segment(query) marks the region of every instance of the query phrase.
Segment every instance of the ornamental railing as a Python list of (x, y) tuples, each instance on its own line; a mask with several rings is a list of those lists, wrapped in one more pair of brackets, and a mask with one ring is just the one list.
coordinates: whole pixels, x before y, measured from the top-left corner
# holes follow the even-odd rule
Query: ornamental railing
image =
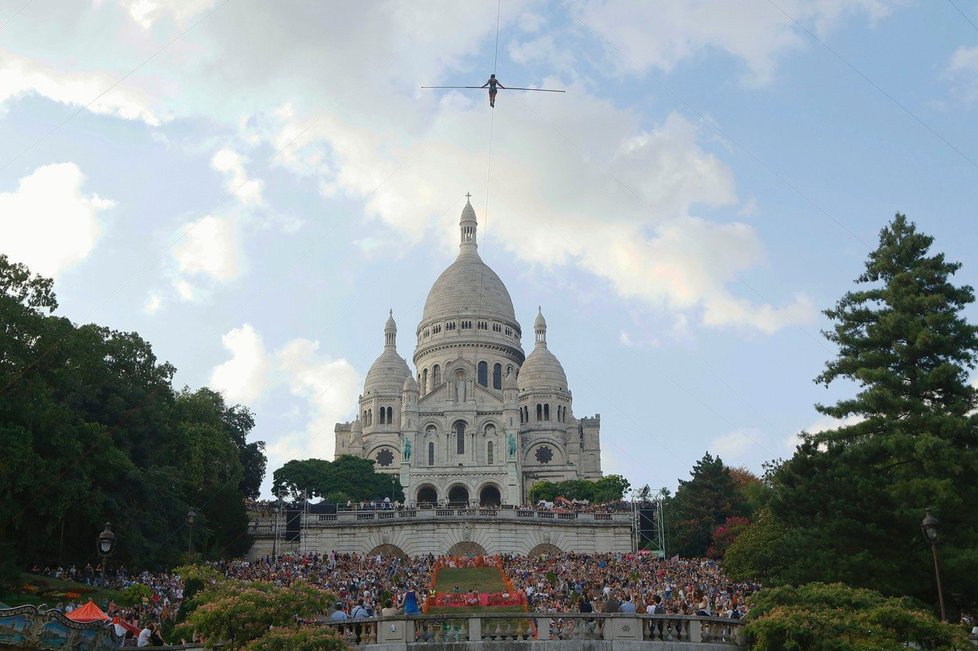
[(743, 621), (720, 618), (667, 615), (552, 613), (454, 615), (444, 614), (365, 619), (323, 623), (334, 628), (350, 646), (368, 649), (374, 645), (406, 644), (415, 647), (434, 646), (460, 642), (554, 642), (554, 648), (562, 648), (574, 641), (585, 643), (592, 640), (634, 642), (669, 642), (687, 645), (692, 649), (704, 644), (728, 646), (732, 649), (746, 648)]

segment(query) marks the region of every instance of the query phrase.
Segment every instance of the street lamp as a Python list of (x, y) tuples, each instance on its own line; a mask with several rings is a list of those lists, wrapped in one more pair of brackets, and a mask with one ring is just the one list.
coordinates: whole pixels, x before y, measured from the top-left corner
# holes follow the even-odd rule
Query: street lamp
[(106, 522), (104, 526), (104, 530), (100, 533), (96, 540), (98, 553), (102, 558), (101, 575), (104, 582), (109, 557), (114, 550), (115, 542), (115, 535), (112, 531), (110, 522)]
[(939, 520), (931, 514), (930, 509), (926, 509), (924, 518), (921, 524), (921, 530), (925, 540), (931, 547), (938, 593), (941, 618), (941, 622), (946, 622), (946, 616), (938, 560), (936, 550), (936, 545), (939, 539)]
[(191, 508), (187, 514), (187, 521), (189, 526), (188, 535), (188, 552), (191, 556), (193, 554), (192, 541), (192, 532), (193, 526), (197, 516), (197, 514), (194, 509)]

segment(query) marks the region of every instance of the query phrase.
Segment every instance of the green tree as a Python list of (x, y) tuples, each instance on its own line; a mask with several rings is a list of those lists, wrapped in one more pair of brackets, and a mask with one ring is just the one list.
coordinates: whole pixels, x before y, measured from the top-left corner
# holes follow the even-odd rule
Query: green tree
[(210, 391), (174, 393), (172, 386), (173, 366), (157, 360), (150, 345), (136, 333), (114, 331), (94, 324), (78, 325), (52, 313), (58, 308), (51, 282), (0, 255), (0, 450), (0, 529), (3, 533), (5, 565), (98, 563), (92, 541), (109, 519), (118, 535), (114, 560), (135, 568), (171, 565), (186, 548), (186, 514), (191, 504), (202, 512), (201, 531), (214, 533), (204, 540), (212, 550), (233, 552), (233, 541), (245, 540), (247, 520), (242, 500), (255, 478), (247, 478), (242, 458), (247, 458), (251, 475), (261, 472), (264, 462), (260, 445), (243, 443), (254, 420), (242, 407), (227, 408), (219, 396)]
[(978, 606), (978, 586), (970, 579), (978, 573), (978, 522), (972, 517), (978, 496), (978, 421), (975, 389), (968, 384), (968, 369), (974, 369), (978, 352), (978, 329), (963, 318), (960, 312), (975, 299), (972, 287), (952, 285), (951, 277), (961, 266), (929, 251), (934, 239), (917, 231), (915, 225), (899, 214), (881, 233), (878, 248), (869, 255), (865, 271), (856, 281), (862, 288), (846, 293), (827, 314), (835, 324), (825, 335), (840, 351), (815, 381), (827, 385), (840, 380), (856, 383), (856, 395), (829, 405), (816, 405), (821, 413), (847, 421), (842, 427), (815, 434), (805, 434), (793, 457), (772, 472), (772, 513), (786, 529), (784, 547), (788, 561), (779, 578), (786, 581), (842, 581), (896, 595), (909, 594), (934, 603), (933, 569), (918, 527), (928, 505), (942, 521), (941, 559), (945, 570), (945, 591), (961, 608)]
[(909, 601), (885, 597), (874, 591), (851, 588), (842, 584), (813, 583), (800, 586), (765, 589), (754, 595), (746, 629), (749, 648), (753, 651), (782, 651), (789, 649), (812, 651), (901, 651), (909, 647), (947, 651), (967, 648), (966, 636), (959, 628), (939, 622), (933, 615), (915, 608)]
[(694, 466), (689, 480), (680, 480), (676, 494), (665, 506), (665, 516), (669, 526), (669, 542), (670, 552), (690, 557), (700, 557), (706, 555), (714, 529), (724, 523), (729, 516), (743, 514), (742, 502), (732, 475), (721, 459), (707, 452)]
[[(173, 637), (188, 639), (196, 630), (211, 642), (226, 641), (234, 648), (263, 649), (292, 648), (342, 649), (346, 646), (334, 633), (330, 636), (311, 635), (308, 629), (297, 627), (296, 620), (311, 620), (327, 612), (336, 600), (334, 595), (319, 588), (301, 581), (285, 586), (263, 581), (244, 581), (227, 579), (206, 568), (187, 566), (176, 571), (197, 589), (182, 610), (184, 618), (175, 629)], [(290, 646), (283, 640), (283, 636), (291, 637), (297, 644)], [(302, 639), (315, 640), (315, 646), (303, 646)]]
[(341, 493), (355, 500), (365, 500), (388, 497), (403, 501), (404, 497), (403, 491), (396, 476), (375, 471), (373, 460), (346, 455), (342, 455), (333, 461), (319, 459), (291, 460), (273, 473), (273, 491), (285, 490), (295, 499), (307, 490), (310, 497), (321, 497), (334, 496)]
[(739, 581), (757, 580), (764, 584), (776, 583), (783, 573), (785, 562), (785, 528), (767, 507), (755, 512), (755, 520), (746, 526), (727, 547), (723, 557), (723, 567), (725, 572), (732, 580)]
[(569, 480), (561, 482), (552, 482), (544, 481), (534, 484), (529, 493), (528, 498), (531, 503), (535, 503), (541, 500), (552, 501), (559, 496), (572, 500), (585, 500), (597, 504), (620, 501), (629, 489), (630, 485), (627, 479), (620, 475), (609, 475), (597, 480)]

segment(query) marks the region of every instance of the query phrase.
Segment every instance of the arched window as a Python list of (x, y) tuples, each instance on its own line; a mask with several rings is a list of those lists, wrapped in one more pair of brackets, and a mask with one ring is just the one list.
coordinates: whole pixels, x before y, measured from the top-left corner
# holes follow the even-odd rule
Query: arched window
[(523, 422), (525, 423), (529, 423), (529, 411), (528, 406), (524, 406), (522, 409), (523, 417)]
[(386, 409), (382, 406), (379, 411), (379, 424), (385, 424)]
[(502, 388), (502, 364), (496, 363), (493, 368), (493, 388), (498, 390)]
[(465, 451), (465, 422), (460, 422), (456, 424), (455, 430), (456, 436), (457, 454), (462, 455)]
[(487, 445), (487, 465), (493, 465), (494, 461), (494, 445), (493, 441), (489, 441)]
[(550, 411), (549, 404), (544, 404), (543, 406), (544, 420), (546, 421), (550, 421)]
[(432, 467), (435, 463), (435, 442), (428, 442), (428, 465)]
[(488, 385), (488, 367), (487, 362), (481, 360), (478, 364), (478, 373), (477, 375), (479, 384), (485, 387), (489, 386)]
[(393, 424), (393, 416), (392, 407), (387, 407), (387, 420), (388, 424)]
[(432, 369), (432, 388), (433, 390), (437, 388), (441, 385), (441, 370), (439, 365), (435, 364)]
[(428, 369), (423, 369), (421, 376), (421, 395), (426, 395), (428, 391)]
[(366, 424), (368, 425), (372, 425), (372, 409), (368, 409), (367, 411)]
[(539, 423), (542, 419), (542, 406), (539, 402), (536, 406), (536, 419)]

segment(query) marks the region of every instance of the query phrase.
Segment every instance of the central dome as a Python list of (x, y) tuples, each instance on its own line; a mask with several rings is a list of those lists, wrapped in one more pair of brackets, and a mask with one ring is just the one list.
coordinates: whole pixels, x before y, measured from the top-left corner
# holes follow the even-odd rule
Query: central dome
[(440, 275), (431, 288), (424, 306), (422, 322), (427, 323), (434, 320), (468, 315), (485, 317), (515, 323), (515, 311), (508, 291), (498, 275), (476, 255), (461, 256)]
[(467, 203), (462, 212), (460, 223), (461, 231), (460, 253), (456, 259), (436, 280), (426, 298), (421, 324), (428, 324), (434, 321), (462, 316), (477, 316), (517, 324), (514, 307), (508, 291), (497, 274), (483, 262), (477, 251), (476, 231), (477, 227), (475, 212), (471, 204)]

